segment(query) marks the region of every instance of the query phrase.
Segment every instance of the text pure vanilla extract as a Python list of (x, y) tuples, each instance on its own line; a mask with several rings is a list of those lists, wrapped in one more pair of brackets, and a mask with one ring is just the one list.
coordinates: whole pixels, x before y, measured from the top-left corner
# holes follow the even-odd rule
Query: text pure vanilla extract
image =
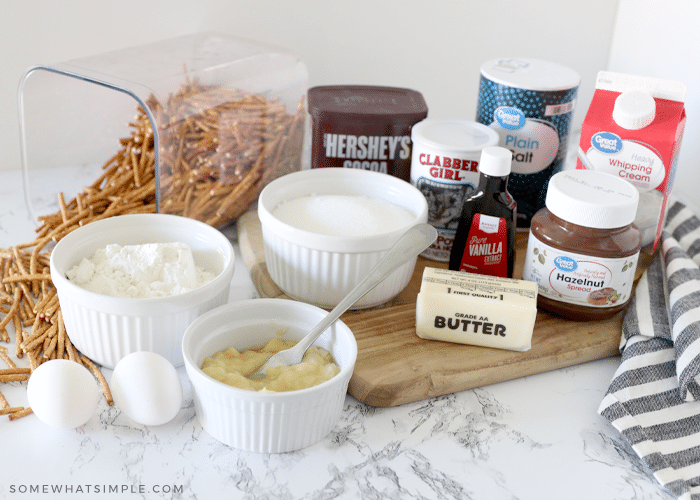
[(449, 261), (449, 269), (485, 275), (512, 278), (515, 255), (515, 237), (516, 203), (507, 189), (508, 177), (511, 171), (512, 152), (505, 148), (493, 146), (483, 149), (479, 165), (480, 174), (478, 187), (464, 202)]

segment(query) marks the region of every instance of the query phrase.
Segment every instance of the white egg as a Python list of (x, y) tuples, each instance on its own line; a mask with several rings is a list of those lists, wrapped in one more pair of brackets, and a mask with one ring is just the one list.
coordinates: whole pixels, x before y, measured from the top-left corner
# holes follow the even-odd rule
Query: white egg
[(36, 416), (43, 422), (54, 427), (67, 429), (79, 427), (87, 422), (95, 412), (101, 395), (100, 387), (92, 373), (85, 367), (73, 361), (62, 359), (56, 359), (42, 363), (31, 375), (28, 382), (27, 391), (28, 402)]
[(110, 382), (110, 387), (115, 405), (132, 420), (143, 425), (162, 425), (172, 420), (180, 410), (183, 396), (182, 387), (179, 375), (173, 365), (162, 356), (156, 353), (141, 351), (127, 355), (119, 361), (115, 367)]

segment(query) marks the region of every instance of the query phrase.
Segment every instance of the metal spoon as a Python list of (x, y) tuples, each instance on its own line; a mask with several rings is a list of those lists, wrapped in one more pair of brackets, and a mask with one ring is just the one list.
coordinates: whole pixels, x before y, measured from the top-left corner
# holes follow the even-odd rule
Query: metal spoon
[(268, 368), (279, 366), (287, 366), (300, 363), (304, 354), (317, 338), (329, 327), (348, 309), (356, 302), (381, 282), (392, 272), (416, 256), (433, 243), (437, 236), (437, 232), (433, 226), (424, 223), (411, 227), (389, 250), (370, 271), (368, 275), (349, 292), (328, 314), (324, 319), (293, 347), (279, 352), (275, 354), (249, 378), (256, 379), (263, 378)]

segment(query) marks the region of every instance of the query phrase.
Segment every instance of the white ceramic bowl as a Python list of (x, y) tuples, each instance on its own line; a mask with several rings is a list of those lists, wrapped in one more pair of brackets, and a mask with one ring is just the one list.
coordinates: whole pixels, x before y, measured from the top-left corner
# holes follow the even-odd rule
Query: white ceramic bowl
[[(194, 219), (164, 214), (135, 214), (117, 216), (90, 223), (72, 232), (59, 241), (51, 253), (50, 262), (51, 277), (57, 291), (67, 333), (75, 347), (94, 361), (105, 367), (112, 368), (126, 355), (138, 351), (151, 351), (162, 355), (176, 366), (182, 365), (181, 340), (188, 325), (201, 314), (227, 302), (234, 269), (234, 250), (228, 239), (218, 230)], [(215, 279), (198, 288), (179, 295), (153, 298), (122, 298), (93, 293), (69, 281), (66, 277), (66, 272), (108, 244), (127, 245), (168, 242), (184, 242), (192, 249), (195, 264), (216, 275)]]
[(310, 304), (284, 299), (252, 299), (222, 306), (203, 315), (192, 323), (185, 333), (182, 344), (186, 370), (191, 382), (196, 414), (203, 428), (213, 437), (229, 446), (248, 451), (264, 453), (279, 453), (293, 451), (312, 445), (326, 436), (338, 422), (344, 405), (345, 397), (357, 356), (357, 343), (351, 330), (341, 321), (337, 321), (316, 340), (315, 345), (330, 351), (341, 370), (335, 377), (317, 386), (295, 391), (275, 393), (262, 393), (236, 388), (218, 381), (204, 373), (200, 368), (204, 359), (219, 351), (232, 347), (241, 350), (262, 345), (274, 337), (278, 337), (280, 329), (285, 328), (284, 338), (299, 340), (328, 313)]
[[(370, 171), (341, 168), (318, 168), (292, 173), (277, 179), (264, 188), (259, 198), (258, 212), (261, 223), (267, 269), (272, 279), (283, 292), (292, 298), (326, 308), (332, 308), (359, 282), (398, 239), (413, 225), (427, 222), (428, 205), (424, 195), (409, 183), (393, 176)], [(361, 195), (386, 201), (407, 209), (415, 219), (401, 227), (389, 227), (381, 234), (357, 237), (334, 236), (301, 230), (281, 221), (271, 214), (280, 203), (299, 196), (328, 195)], [(402, 291), (411, 279), (416, 261), (415, 258), (395, 271), (354, 305), (353, 309), (367, 308), (386, 303)]]

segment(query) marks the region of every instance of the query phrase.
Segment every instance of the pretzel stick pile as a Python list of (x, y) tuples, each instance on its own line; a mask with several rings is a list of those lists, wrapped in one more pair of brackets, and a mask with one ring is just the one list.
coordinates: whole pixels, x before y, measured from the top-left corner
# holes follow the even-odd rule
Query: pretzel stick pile
[[(304, 123), (303, 100), (299, 103), (296, 114), (288, 116), (283, 105), (255, 94), (219, 86), (207, 86), (189, 80), (162, 106), (153, 96), (147, 103), (155, 115), (161, 141), (160, 156), (161, 211), (198, 219), (216, 227), (232, 222), (248, 208), (266, 184), (275, 178), (300, 168)], [(15, 357), (28, 359), (29, 368), (18, 368), (9, 356), (7, 347), (0, 345), (0, 358), (8, 368), (0, 369), (0, 383), (24, 382), (40, 364), (51, 359), (68, 359), (84, 365), (96, 376), (109, 405), (113, 402), (107, 382), (97, 366), (73, 346), (65, 329), (60, 306), (49, 272), (49, 259), (52, 246), (72, 231), (90, 222), (118, 215), (136, 213), (154, 213), (156, 209), (156, 185), (154, 139), (151, 124), (143, 109), (138, 108), (129, 136), (121, 139), (119, 151), (103, 165), (101, 175), (68, 203), (61, 192), (58, 196), (59, 209), (56, 213), (40, 217), (36, 240), (7, 249), (0, 249), (0, 342), (12, 343), (8, 327), (14, 330)], [(12, 421), (31, 413), (31, 408), (12, 407), (0, 391), (0, 415), (8, 415)]]
[[(121, 214), (155, 212), (155, 178), (153, 136), (147, 116), (142, 111), (130, 126), (132, 131), (130, 136), (120, 140), (121, 150), (104, 164), (102, 175), (67, 204), (62, 193), (58, 195), (59, 209), (56, 213), (41, 217), (35, 241), (0, 250), (0, 340), (8, 343), (12, 341), (7, 328), (11, 324), (14, 331), (15, 357), (20, 358), (27, 357), (29, 368), (19, 369), (7, 354), (7, 348), (0, 345), (0, 357), (8, 367), (0, 371), (0, 382), (24, 382), (40, 364), (51, 359), (68, 359), (84, 365), (97, 377), (108, 404), (112, 404), (112, 396), (103, 374), (91, 360), (76, 350), (66, 332), (56, 290), (51, 280), (49, 269), (50, 248), (73, 230), (93, 221)], [(0, 391), (0, 415), (5, 414), (12, 420), (31, 413), (31, 408), (12, 407)]]
[(202, 85), (199, 81), (188, 79), (175, 95), (170, 96), (165, 107), (153, 100), (149, 102), (149, 108), (153, 109), (160, 132), (161, 146), (161, 210), (166, 213), (181, 215), (205, 222), (215, 227), (220, 227), (238, 218), (257, 198), (265, 185), (281, 175), (300, 169), (304, 134), (304, 110), (302, 97), (293, 116), (286, 113), (285, 106), (276, 99), (267, 100), (263, 96), (228, 87)]

